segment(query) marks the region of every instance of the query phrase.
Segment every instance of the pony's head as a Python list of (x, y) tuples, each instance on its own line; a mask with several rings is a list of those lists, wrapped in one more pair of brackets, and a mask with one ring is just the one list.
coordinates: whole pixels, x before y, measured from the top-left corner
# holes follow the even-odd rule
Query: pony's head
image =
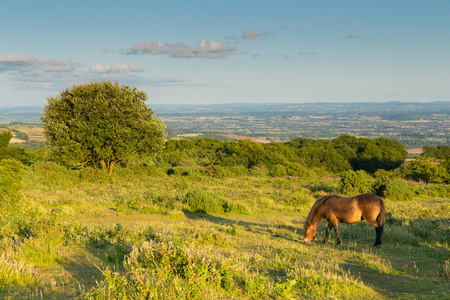
[(304, 241), (305, 244), (311, 244), (315, 238), (317, 234), (317, 227), (307, 222), (306, 224), (305, 222), (304, 228), (305, 232)]

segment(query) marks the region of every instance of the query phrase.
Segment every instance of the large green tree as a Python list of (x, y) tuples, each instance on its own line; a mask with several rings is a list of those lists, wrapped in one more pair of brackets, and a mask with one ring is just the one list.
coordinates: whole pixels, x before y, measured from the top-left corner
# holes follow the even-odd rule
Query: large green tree
[(110, 175), (115, 164), (137, 154), (146, 154), (153, 153), (163, 148), (165, 140), (164, 123), (153, 116), (153, 110), (144, 103), (147, 99), (146, 93), (135, 88), (105, 81), (77, 85), (63, 91), (56, 97), (48, 98), (48, 104), (45, 108), (41, 120), (46, 123), (44, 133), (48, 140), (48, 144), (52, 154), (60, 163), (70, 166), (85, 166), (102, 167), (105, 172)]

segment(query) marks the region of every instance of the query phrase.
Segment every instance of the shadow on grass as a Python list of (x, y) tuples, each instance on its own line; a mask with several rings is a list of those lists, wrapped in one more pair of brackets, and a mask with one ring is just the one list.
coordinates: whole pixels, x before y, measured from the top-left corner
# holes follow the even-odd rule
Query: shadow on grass
[(247, 231), (256, 233), (267, 234), (275, 238), (281, 238), (295, 242), (299, 242), (299, 239), (302, 239), (303, 235), (303, 229), (298, 227), (283, 225), (278, 225), (264, 224), (252, 222), (241, 220), (234, 220), (228, 219), (218, 216), (214, 216), (209, 214), (192, 212), (185, 210), (183, 212), (186, 218), (194, 220), (202, 220), (210, 222), (215, 224), (222, 225), (235, 225), (239, 226), (243, 228)]
[[(444, 263), (448, 258), (448, 242), (449, 238), (447, 226), (449, 219), (445, 218), (435, 218), (431, 219), (424, 219), (410, 220), (410, 224), (406, 225), (395, 219), (387, 222), (382, 250), (371, 250), (357, 245), (352, 247), (350, 251), (361, 252), (361, 257), (357, 253), (358, 260), (353, 257), (339, 266), (348, 271), (366, 285), (372, 287), (379, 293), (388, 298), (413, 299), (448, 299), (450, 295), (448, 290), (449, 284), (448, 280), (445, 276), (445, 268)], [(346, 257), (345, 248), (341, 248), (339, 256)], [(353, 242), (357, 242), (355, 237), (348, 239)], [(366, 256), (363, 252), (370, 254)], [(371, 256), (372, 252), (375, 256)]]
[(71, 276), (70, 282), (76, 285), (75, 289), (77, 294), (75, 298), (79, 299), (83, 290), (88, 291), (95, 286), (99, 282), (103, 280), (103, 270), (107, 267), (104, 261), (106, 249), (99, 249), (92, 247), (86, 247), (77, 253), (59, 262), (59, 263)]
[(369, 267), (358, 265), (352, 262), (341, 264), (340, 265), (343, 269), (348, 271), (365, 285), (373, 288), (377, 292), (387, 298), (410, 299), (416, 299), (419, 297), (422, 299), (442, 299), (447, 297), (445, 280), (437, 280), (427, 276), (412, 276), (403, 274), (381, 273)]

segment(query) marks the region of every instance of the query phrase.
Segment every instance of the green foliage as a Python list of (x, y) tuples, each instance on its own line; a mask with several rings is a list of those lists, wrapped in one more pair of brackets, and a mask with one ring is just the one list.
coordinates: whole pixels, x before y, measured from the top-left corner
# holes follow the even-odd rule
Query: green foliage
[[(442, 299), (447, 296), (446, 283), (448, 276), (448, 218), (450, 190), (446, 185), (399, 181), (414, 194), (411, 200), (386, 197), (387, 218), (382, 252), (366, 247), (374, 238), (374, 229), (365, 222), (339, 226), (346, 243), (339, 247), (315, 244), (308, 247), (298, 241), (303, 235), (302, 223), (315, 199), (326, 194), (336, 193), (340, 182), (337, 178), (299, 177), (267, 177), (269, 171), (255, 165), (248, 174), (259, 171), (266, 175), (218, 178), (201, 167), (199, 173), (164, 175), (168, 165), (155, 163), (143, 158), (119, 167), (113, 176), (106, 176), (101, 170), (87, 169), (79, 170), (69, 169), (52, 162), (40, 162), (26, 167), (22, 177), (25, 185), (23, 204), (16, 212), (0, 214), (0, 294), (20, 298), (37, 298), (139, 299), (147, 297), (158, 299), (324, 299), (383, 298), (388, 297), (407, 298)], [(374, 174), (377, 181), (384, 180), (386, 194), (400, 195), (399, 188), (390, 183), (395, 179), (394, 172), (380, 170)], [(199, 212), (216, 210), (209, 215), (182, 212), (182, 208), (192, 210), (187, 201), (202, 207)], [(232, 168), (248, 169), (244, 166), (228, 167), (214, 165), (228, 172)], [(377, 284), (392, 281), (388, 291)], [(323, 236), (327, 224), (323, 221), (318, 234)], [(374, 181), (361, 171), (354, 174)], [(421, 281), (421, 290), (416, 292), (417, 280)]]
[(279, 177), (283, 177), (287, 175), (287, 169), (284, 165), (278, 164), (277, 164), (273, 166), (270, 172), (270, 175)]
[(394, 177), (394, 173), (392, 171), (388, 171), (381, 169), (374, 174), (375, 180), (372, 187), (372, 192), (380, 197), (384, 197), (384, 196), (386, 189), (386, 184)]
[(364, 295), (371, 298), (375, 295), (373, 292), (344, 270), (335, 262), (331, 261), (307, 261), (300, 265), (296, 265), (294, 269), (289, 272), (287, 283), (291, 283), (299, 290), (309, 298), (314, 299), (326, 299), (330, 293), (341, 295), (340, 299), (351, 299), (360, 298)]
[(22, 180), (22, 174), (23, 166), (20, 162), (13, 160), (5, 159), (0, 161), (0, 203), (4, 204), (9, 203), (16, 200), (20, 197), (20, 191), (24, 186)]
[(28, 134), (25, 133), (21, 131), (14, 129), (11, 130), (15, 133), (15, 134), (17, 138), (22, 140), (27, 141), (29, 140), (29, 138)]
[(395, 201), (410, 201), (413, 199), (414, 191), (414, 186), (410, 183), (398, 178), (394, 178), (386, 182), (385, 185), (384, 190), (381, 196), (388, 199)]
[(353, 170), (364, 170), (370, 173), (374, 173), (379, 169), (392, 170), (399, 167), (405, 158), (407, 153), (402, 144), (396, 141), (389, 140), (385, 138), (370, 139), (366, 138), (356, 138), (348, 135), (344, 135), (333, 140), (333, 143), (338, 152), (342, 154), (349, 162)]
[(145, 298), (160, 299), (210, 299), (212, 295), (228, 293), (237, 288), (232, 267), (205, 251), (186, 245), (182, 242), (158, 235), (151, 239), (133, 247), (132, 251), (126, 258), (124, 264), (126, 271), (124, 275), (112, 272), (108, 267), (103, 273), (105, 278), (93, 289), (84, 295), (86, 299), (141, 299)]
[(431, 158), (444, 159), (448, 160), (449, 158), (450, 160), (450, 146), (445, 145), (441, 145), (436, 147), (430, 146), (424, 146), (423, 149), (423, 156)]
[(362, 170), (354, 171), (351, 170), (346, 172), (342, 175), (340, 187), (341, 191), (345, 194), (350, 195), (355, 195), (370, 192), (372, 187), (372, 177)]
[(62, 234), (60, 230), (60, 217), (56, 211), (49, 212), (42, 207), (36, 207), (26, 208), (22, 210), (19, 206), (12, 212), (0, 217), (0, 240), (11, 239), (15, 241), (15, 247), (20, 249), (20, 252), (25, 261), (31, 263), (39, 265), (46, 265), (54, 263), (58, 256), (58, 251), (62, 245)]
[(297, 138), (285, 143), (278, 143), (260, 144), (247, 140), (236, 142), (225, 142), (216, 140), (201, 138), (193, 140), (169, 140), (166, 144), (166, 150), (159, 158), (174, 167), (193, 167), (197, 166), (213, 168), (218, 165), (225, 168), (218, 177), (237, 176), (232, 172), (228, 172), (231, 167), (243, 167), (257, 175), (257, 168), (264, 168), (265, 172), (272, 176), (296, 176), (307, 177), (316, 176), (320, 173), (337, 175), (351, 169), (356, 171), (361, 169), (373, 173), (379, 169), (391, 170), (400, 166), (406, 156), (406, 151), (400, 143), (381, 138), (373, 140), (369, 139), (362, 139), (344, 135), (332, 141)]
[(214, 193), (201, 189), (195, 189), (186, 193), (182, 199), (182, 203), (186, 205), (191, 211), (209, 214), (212, 213), (225, 213), (230, 212), (232, 207), (231, 203), (224, 198), (219, 196)]
[(9, 144), (11, 139), (13, 138), (13, 134), (9, 130), (7, 131), (0, 131), (0, 148), (7, 147)]
[(72, 222), (67, 224), (63, 228), (63, 237), (66, 244), (73, 246), (81, 246), (90, 248), (101, 249), (105, 251), (104, 261), (110, 263), (122, 263), (127, 255), (129, 255), (131, 251), (133, 243), (142, 239), (141, 233), (132, 231), (128, 228), (124, 227), (122, 223), (118, 222), (110, 226), (86, 225), (84, 226), (77, 222)]
[[(8, 245), (5, 253), (4, 251), (0, 256), (0, 291), (9, 287), (14, 286), (16, 287), (21, 286), (33, 285), (36, 281), (36, 273), (32, 264), (24, 262), (13, 257), (12, 245)], [(4, 240), (2, 244), (8, 243), (8, 240)], [(1, 248), (5, 250), (5, 245), (1, 245)]]
[(418, 196), (430, 198), (450, 198), (450, 185), (438, 184), (424, 184), (416, 183), (415, 186), (415, 194)]
[(309, 145), (301, 148), (300, 151), (299, 156), (304, 159), (306, 164), (311, 167), (322, 167), (328, 170), (334, 174), (340, 173), (351, 169), (349, 162), (340, 154), (333, 148), (330, 142), (319, 141)]
[(110, 175), (116, 163), (127, 159), (136, 154), (151, 153), (160, 150), (164, 144), (164, 124), (159, 120), (153, 117), (153, 111), (144, 103), (147, 98), (145, 93), (134, 88), (101, 81), (75, 86), (60, 93), (58, 97), (49, 98), (42, 117), (45, 127), (44, 133), (47, 138), (50, 150), (55, 160), (69, 166), (89, 166), (96, 167), (101, 166)]
[(26, 165), (32, 164), (33, 160), (33, 156), (34, 154), (16, 146), (11, 146), (9, 147), (0, 147), (0, 160), (9, 159), (16, 160), (21, 162)]
[(416, 159), (408, 162), (403, 166), (401, 170), (404, 178), (409, 179), (416, 181), (421, 181), (437, 183), (441, 183), (446, 181), (449, 177), (449, 175), (446, 166), (432, 159), (424, 157), (419, 157)]

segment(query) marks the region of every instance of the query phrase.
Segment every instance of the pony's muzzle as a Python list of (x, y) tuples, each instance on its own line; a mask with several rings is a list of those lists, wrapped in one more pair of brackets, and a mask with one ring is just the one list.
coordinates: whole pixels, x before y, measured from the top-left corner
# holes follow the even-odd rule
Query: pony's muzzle
[(304, 239), (304, 243), (309, 245), (309, 244), (313, 243), (312, 242), (306, 239)]

